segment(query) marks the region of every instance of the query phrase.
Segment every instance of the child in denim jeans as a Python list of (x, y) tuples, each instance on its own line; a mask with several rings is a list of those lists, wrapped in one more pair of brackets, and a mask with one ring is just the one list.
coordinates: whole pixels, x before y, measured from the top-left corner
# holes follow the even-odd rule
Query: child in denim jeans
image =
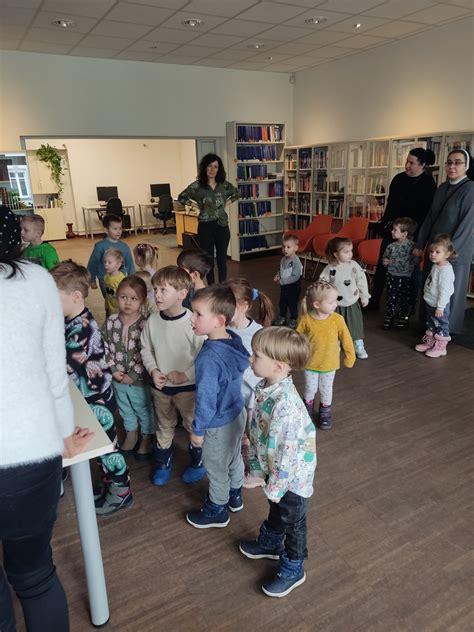
[(304, 404), (293, 383), (290, 370), (304, 368), (311, 353), (307, 337), (285, 327), (270, 327), (257, 332), (252, 340), (253, 353), (251, 362), (254, 373), (266, 381), (257, 387), (254, 412), (250, 428), (251, 450), (251, 473), (265, 480), (264, 492), (270, 504), (269, 516), (261, 526), (258, 538), (253, 541), (242, 541), (239, 548), (242, 554), (251, 559), (270, 558), (280, 562), (275, 576), (262, 585), (263, 592), (270, 597), (284, 597), (305, 581), (304, 561), (307, 557), (306, 532), (306, 521), (309, 499), (313, 493), (313, 482), (316, 465), (316, 431)]

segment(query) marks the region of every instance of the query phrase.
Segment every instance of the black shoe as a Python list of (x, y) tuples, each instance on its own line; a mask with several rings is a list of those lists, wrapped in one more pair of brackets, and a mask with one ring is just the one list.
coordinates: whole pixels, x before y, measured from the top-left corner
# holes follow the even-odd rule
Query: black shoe
[(407, 327), (409, 321), (409, 317), (407, 316), (403, 316), (405, 317), (399, 317), (397, 323), (396, 328), (400, 330), (406, 328), (406, 325)]
[(384, 330), (388, 330), (392, 328), (393, 326), (393, 321), (392, 317), (386, 316), (384, 319), (383, 328)]

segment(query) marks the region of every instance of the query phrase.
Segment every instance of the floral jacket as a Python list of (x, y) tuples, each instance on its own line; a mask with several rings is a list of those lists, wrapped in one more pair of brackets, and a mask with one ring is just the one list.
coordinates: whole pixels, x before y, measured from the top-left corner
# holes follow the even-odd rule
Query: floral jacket
[(107, 318), (102, 330), (105, 346), (105, 359), (112, 372), (123, 371), (133, 380), (135, 385), (143, 385), (148, 379), (141, 357), (141, 348), (140, 337), (146, 320), (142, 315), (132, 324), (128, 326), (123, 325), (118, 314), (113, 314)]

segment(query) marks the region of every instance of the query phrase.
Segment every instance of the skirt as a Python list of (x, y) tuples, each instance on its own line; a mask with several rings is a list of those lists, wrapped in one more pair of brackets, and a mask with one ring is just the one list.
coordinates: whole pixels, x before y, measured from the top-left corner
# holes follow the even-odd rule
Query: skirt
[(364, 332), (362, 310), (359, 300), (353, 304), (347, 307), (337, 306), (336, 312), (343, 316), (350, 333), (353, 340), (359, 340), (364, 338)]

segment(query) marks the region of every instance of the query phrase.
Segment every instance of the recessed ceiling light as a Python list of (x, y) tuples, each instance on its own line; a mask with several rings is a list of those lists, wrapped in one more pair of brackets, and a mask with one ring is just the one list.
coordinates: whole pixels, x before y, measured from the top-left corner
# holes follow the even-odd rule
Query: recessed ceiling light
[(273, 57), (270, 56), (265, 59), (269, 61), (273, 60)]
[(203, 24), (202, 20), (201, 20), (197, 18), (192, 18), (190, 19), (185, 20), (181, 23), (184, 25), (193, 28), (200, 26), (202, 24)]
[(248, 48), (251, 49), (258, 49), (256, 50), (263, 48), (265, 45), (262, 43), (253, 43), (255, 44), (250, 44), (246, 47)]
[(153, 45), (149, 47), (151, 49), (149, 50), (153, 50), (157, 49), (157, 46), (156, 45)]
[(323, 16), (318, 16), (314, 17), (305, 19), (305, 23), (310, 24), (316, 24), (314, 25), (320, 24), (327, 21), (327, 18)]
[(363, 25), (360, 23), (356, 23), (355, 22), (354, 27), (358, 29), (359, 28)]
[(53, 26), (54, 25), (63, 28), (72, 28), (76, 26), (76, 22), (72, 20), (66, 19), (59, 19), (52, 21)]

